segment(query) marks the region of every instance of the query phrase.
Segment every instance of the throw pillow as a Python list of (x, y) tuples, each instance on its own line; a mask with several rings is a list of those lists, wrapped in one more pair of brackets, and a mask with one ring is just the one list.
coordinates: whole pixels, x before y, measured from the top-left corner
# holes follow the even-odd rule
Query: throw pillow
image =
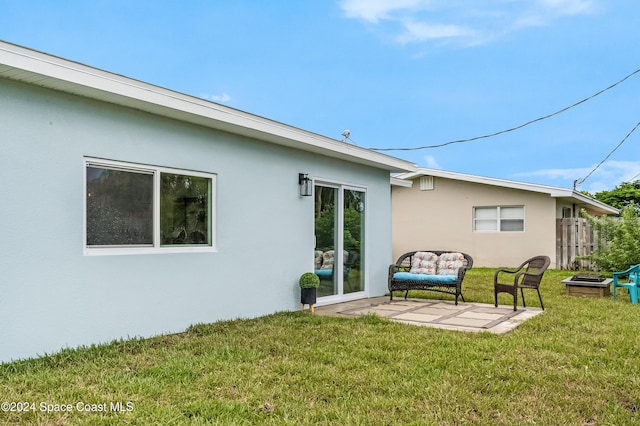
[(436, 272), (436, 268), (438, 260), (438, 256), (434, 253), (430, 252), (417, 252), (413, 255), (410, 273), (415, 274), (421, 274), (434, 275)]
[(443, 253), (440, 257), (438, 263), (438, 275), (457, 275), (459, 268), (464, 267), (466, 263), (466, 259), (464, 257), (461, 253), (451, 252), (453, 253)]

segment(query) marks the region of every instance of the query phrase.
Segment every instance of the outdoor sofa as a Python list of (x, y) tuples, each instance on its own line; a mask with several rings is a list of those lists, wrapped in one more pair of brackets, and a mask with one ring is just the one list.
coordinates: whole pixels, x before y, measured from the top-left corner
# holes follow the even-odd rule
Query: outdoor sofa
[(399, 257), (395, 263), (389, 266), (388, 287), (390, 294), (390, 300), (393, 300), (393, 291), (405, 291), (405, 299), (407, 298), (409, 290), (428, 290), (455, 295), (455, 304), (458, 305), (458, 296), (465, 302), (462, 292), (462, 283), (467, 270), (471, 269), (473, 265), (473, 260), (471, 256), (461, 252), (433, 250), (420, 250), (406, 253)]

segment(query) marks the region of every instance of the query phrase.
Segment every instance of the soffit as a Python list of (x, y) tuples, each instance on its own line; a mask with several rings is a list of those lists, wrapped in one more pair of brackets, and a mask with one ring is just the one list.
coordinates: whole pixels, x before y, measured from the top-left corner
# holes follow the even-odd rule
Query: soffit
[(235, 109), (108, 72), (18, 46), (0, 42), (0, 77), (6, 78), (143, 111), (157, 115), (219, 130), (350, 162), (395, 172), (416, 170), (414, 164), (398, 158), (359, 147)]

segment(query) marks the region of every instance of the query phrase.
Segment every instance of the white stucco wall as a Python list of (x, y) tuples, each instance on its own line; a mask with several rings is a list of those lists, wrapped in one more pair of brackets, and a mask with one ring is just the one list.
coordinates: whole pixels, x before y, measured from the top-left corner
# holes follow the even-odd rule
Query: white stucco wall
[[(72, 347), (132, 336), (146, 336), (181, 331), (193, 323), (262, 315), (282, 310), (299, 310), (298, 276), (313, 268), (313, 197), (298, 196), (298, 172), (367, 187), (367, 235), (369, 296), (383, 295), (386, 290), (387, 267), (391, 260), (391, 218), (389, 172), (162, 118), (152, 115), (0, 78), (0, 189), (2, 230), (0, 244), (0, 362), (54, 352), (63, 347)], [(215, 210), (217, 252), (102, 256), (83, 256), (83, 162), (84, 156), (212, 173), (217, 175)]]
[[(411, 188), (401, 187), (392, 187), (392, 197), (393, 257), (396, 259), (404, 253), (416, 250), (450, 250), (461, 251), (471, 255), (474, 260), (474, 266), (493, 267), (514, 267), (531, 257), (538, 255), (546, 255), (555, 261), (555, 232), (556, 202), (549, 195), (457, 180), (435, 177), (433, 190), (421, 191), (418, 177)], [(521, 232), (473, 232), (473, 208), (477, 206), (525, 206), (525, 230)]]

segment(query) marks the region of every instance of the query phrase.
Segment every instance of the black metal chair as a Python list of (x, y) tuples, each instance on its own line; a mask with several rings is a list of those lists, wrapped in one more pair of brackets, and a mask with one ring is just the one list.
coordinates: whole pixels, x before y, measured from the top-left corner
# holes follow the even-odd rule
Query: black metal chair
[[(550, 258), (547, 256), (535, 256), (525, 261), (516, 270), (504, 269), (500, 269), (495, 272), (494, 279), (494, 290), (495, 306), (498, 307), (498, 293), (507, 293), (512, 295), (514, 300), (514, 311), (517, 311), (517, 305), (518, 289), (520, 289), (524, 308), (526, 305), (523, 289), (533, 289), (537, 290), (542, 310), (544, 307), (539, 289), (540, 284), (544, 273), (550, 264)], [(509, 283), (505, 283), (506, 277), (509, 277)]]

